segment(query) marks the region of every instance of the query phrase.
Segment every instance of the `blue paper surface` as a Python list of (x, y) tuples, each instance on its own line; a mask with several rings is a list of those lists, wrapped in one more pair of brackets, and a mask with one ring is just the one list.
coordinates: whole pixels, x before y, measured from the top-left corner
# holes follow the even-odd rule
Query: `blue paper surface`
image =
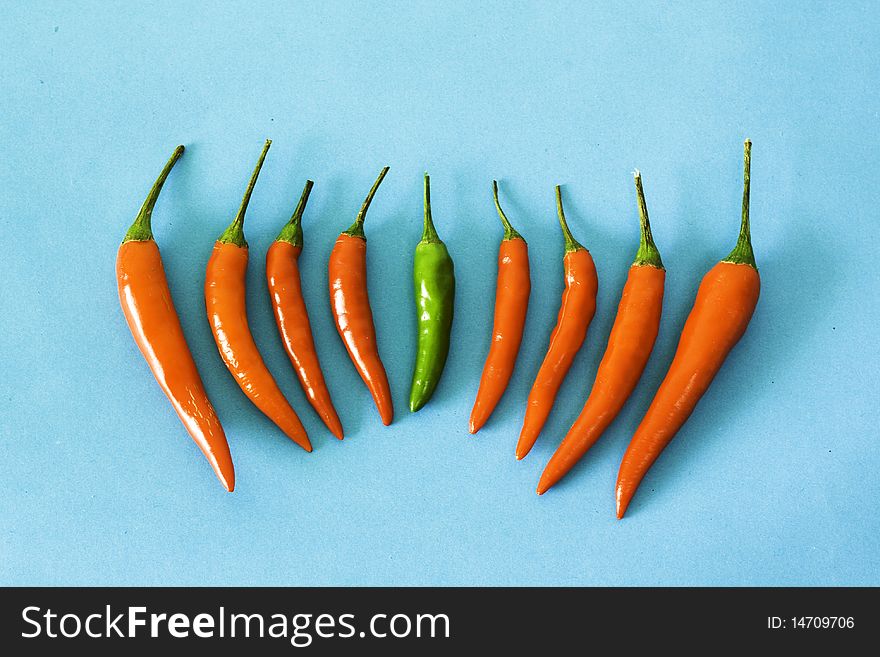
[[(876, 3), (615, 3), (589, 8), (583, 3), (179, 3), (6, 3), (0, 25), (2, 282), (0, 472), (0, 584), (421, 585), (642, 585), (879, 584), (878, 312), (878, 13)], [(688, 423), (650, 471), (623, 522), (614, 518), (613, 487), (621, 455), (667, 368), (702, 275), (734, 245), (740, 217), (742, 140), (753, 139), (751, 226), (763, 291), (751, 325)], [(162, 394), (128, 333), (117, 299), (114, 264), (117, 246), (164, 162), (178, 142), (187, 146), (156, 207), (152, 222), (184, 331), (228, 435), (237, 471), (237, 491), (226, 495)], [(632, 169), (641, 169), (655, 237), (668, 271), (663, 319), (656, 347), (638, 388), (613, 426), (563, 483), (539, 498), (534, 487), (547, 460), (582, 406), (600, 360), (638, 236)], [(203, 275), (213, 242), (233, 216), (266, 137), (274, 139), (245, 222), (251, 249), (248, 308), (255, 341), (313, 438), (312, 455), (293, 444), (245, 399), (216, 352), (204, 312)], [(569, 224), (596, 259), (599, 278), (598, 312), (539, 442), (525, 461), (513, 459), (527, 394), (547, 345), (562, 293), (561, 240), (553, 200), (553, 185), (562, 183)], [(327, 259), (336, 235), (350, 224), (380, 167), (392, 167), (368, 214), (369, 286), (382, 356), (391, 381), (397, 417), (384, 428), (332, 325), (327, 290)], [(337, 443), (310, 409), (278, 340), (264, 278), (265, 250), (292, 211), (307, 176), (316, 182), (304, 219), (303, 284), (319, 353), (347, 438)], [(509, 390), (486, 428), (473, 438), (466, 429), (491, 331), (497, 245), (502, 233), (491, 199), (491, 179), (498, 178), (506, 213), (530, 244), (533, 288), (522, 351)], [(422, 173), (431, 172), (434, 221), (455, 262), (458, 286), (452, 352), (433, 401), (415, 416), (406, 409), (416, 336), (410, 260), (422, 229)]]

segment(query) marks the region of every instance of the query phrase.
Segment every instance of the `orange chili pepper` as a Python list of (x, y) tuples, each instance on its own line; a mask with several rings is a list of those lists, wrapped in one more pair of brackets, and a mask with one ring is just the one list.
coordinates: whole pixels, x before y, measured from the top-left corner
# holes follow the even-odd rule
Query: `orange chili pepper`
[(308, 179), (292, 217), (269, 248), (266, 257), (266, 273), (268, 286), (278, 329), (285, 349), (309, 401), (328, 429), (339, 439), (343, 439), (343, 429), (327, 388), (321, 369), (302, 292), (298, 261), (303, 246), (302, 217), (313, 183)]
[(117, 254), (116, 271), (119, 296), (123, 312), (134, 339), (157, 381), (189, 433), (210, 463), (216, 475), (227, 491), (233, 491), (235, 483), (234, 468), (225, 434), (205, 390), (181, 327), (167, 282), (160, 254), (151, 230), (151, 217), (154, 206), (168, 174), (184, 151), (184, 146), (178, 146), (155, 182), (134, 222), (126, 234)]
[(386, 372), (379, 356), (374, 323), (368, 295), (366, 263), (366, 238), (363, 228), (365, 216), (373, 197), (389, 168), (385, 166), (379, 175), (364, 202), (354, 223), (339, 236), (331, 253), (328, 266), (331, 307), (337, 329), (352, 361), (371, 394), (377, 407), (383, 424), (387, 426), (392, 422), (393, 410), (391, 394)]
[(611, 330), (606, 350), (598, 368), (594, 384), (583, 409), (545, 468), (537, 487), (538, 494), (542, 494), (568, 473), (598, 439), (617, 416), (637, 384), (652, 351), (659, 329), (664, 290), (665, 272), (659, 252), (653, 241), (640, 173), (636, 171), (635, 176), (640, 218), (640, 245), (623, 290), (614, 324)]
[(708, 272), (701, 282), (693, 308), (684, 326), (675, 355), (668, 371), (623, 457), (618, 476), (616, 490), (617, 517), (622, 518), (643, 477), (691, 414), (719, 370), (730, 351), (744, 334), (758, 301), (760, 282), (750, 238), (749, 207), (751, 142), (746, 140), (744, 150), (744, 188), (741, 226), (737, 244), (731, 253)]
[(248, 398), (292, 440), (311, 453), (312, 448), (306, 432), (297, 415), (286, 399), (266, 366), (252, 337), (247, 320), (245, 279), (248, 260), (248, 245), (243, 234), (243, 221), (250, 197), (271, 142), (267, 140), (251, 178), (236, 217), (215, 243), (207, 268), (205, 287), (205, 301), (210, 326), (220, 354), (227, 368)]
[(598, 282), (595, 266), (589, 251), (574, 239), (566, 222), (562, 204), (560, 187), (556, 186), (557, 211), (565, 242), (564, 267), (565, 287), (556, 325), (551, 335), (548, 350), (529, 394), (524, 422), (516, 449), (516, 459), (523, 459), (533, 446), (551, 410), (557, 393), (584, 339), (595, 312)]
[(493, 194), (495, 206), (504, 228), (504, 235), (499, 247), (498, 260), (498, 271), (492, 340), (482, 374), (478, 391), (469, 422), (469, 432), (475, 435), (487, 421), (505, 392), (514, 369), (523, 334), (531, 286), (527, 243), (511, 225), (499, 203), (497, 181), (493, 181)]

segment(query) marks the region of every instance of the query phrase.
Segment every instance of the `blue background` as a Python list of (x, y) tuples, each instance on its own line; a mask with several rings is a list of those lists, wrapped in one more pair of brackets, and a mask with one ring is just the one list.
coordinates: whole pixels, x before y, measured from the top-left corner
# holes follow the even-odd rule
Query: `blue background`
[[(4, 584), (724, 584), (880, 584), (880, 455), (877, 448), (878, 333), (878, 13), (876, 3), (656, 3), (634, 2), (587, 10), (581, 3), (212, 3), (5, 3), (0, 28), (2, 281), (0, 495), (0, 581)], [(764, 287), (754, 320), (694, 415), (648, 476), (623, 522), (613, 518), (613, 487), (620, 456), (668, 365), (701, 276), (734, 244), (740, 213), (742, 139), (753, 138), (752, 234)], [(155, 208), (154, 227), (185, 333), (228, 434), (239, 479), (235, 494), (225, 494), (159, 390), (129, 335), (116, 299), (115, 249), (160, 168), (178, 142), (188, 146)], [(653, 358), (624, 413), (567, 480), (540, 499), (533, 491), (541, 470), (582, 404), (601, 356), (637, 239), (637, 214), (631, 170), (641, 168), (656, 239), (668, 269), (664, 316)], [(200, 287), (212, 243), (234, 214), (264, 138), (274, 139), (245, 224), (251, 248), (248, 308), (257, 343), (314, 439), (311, 456), (289, 441), (245, 399), (215, 353)], [(264, 251), (294, 207), (306, 176), (317, 181), (305, 216), (304, 287), (320, 355), (348, 437), (341, 444), (329, 435), (307, 404), (277, 338), (263, 276)], [(325, 264), (335, 236), (351, 222), (378, 169), (392, 166), (368, 217), (370, 292), (397, 413), (393, 426), (384, 429), (331, 324)], [(536, 448), (522, 463), (513, 454), (529, 386), (542, 358), (560, 300), (562, 245), (551, 192), (561, 182), (573, 232), (594, 254), (600, 279), (598, 313)], [(434, 217), (456, 263), (458, 284), (454, 347), (435, 399), (416, 416), (405, 410), (415, 343), (410, 254), (420, 236), (422, 173), (432, 173)], [(533, 289), (523, 349), (508, 394), (478, 438), (465, 432), (490, 334), (499, 225), (491, 201), (491, 178), (499, 178), (506, 211), (531, 245)]]

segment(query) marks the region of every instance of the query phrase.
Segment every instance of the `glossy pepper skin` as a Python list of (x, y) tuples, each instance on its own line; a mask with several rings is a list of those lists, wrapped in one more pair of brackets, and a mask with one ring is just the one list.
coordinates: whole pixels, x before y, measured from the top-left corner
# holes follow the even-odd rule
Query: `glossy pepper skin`
[(425, 173), (424, 182), (424, 222), (423, 235), (415, 250), (413, 272), (414, 292), (417, 315), (417, 350), (412, 380), (409, 405), (412, 412), (420, 410), (431, 398), (441, 377), (448, 356), (454, 310), (455, 279), (453, 262), (444, 243), (440, 239), (433, 224), (430, 199), (430, 177)]
[(298, 261), (303, 246), (302, 217), (313, 183), (310, 179), (306, 184), (292, 217), (269, 248), (266, 257), (266, 270), (267, 282), (277, 326), (284, 347), (309, 402), (332, 434), (339, 439), (343, 439), (343, 429), (322, 373), (303, 296)]
[(160, 254), (151, 230), (152, 211), (165, 180), (184, 150), (184, 146), (178, 146), (155, 183), (118, 251), (116, 265), (117, 284), (121, 307), (134, 339), (157, 381), (190, 435), (208, 460), (216, 475), (228, 492), (234, 489), (235, 475), (227, 440), (217, 415), (207, 395), (183, 333), (167, 282)]
[(248, 259), (248, 246), (243, 233), (243, 221), (253, 188), (271, 142), (267, 140), (248, 186), (236, 217), (215, 243), (207, 268), (205, 286), (205, 301), (209, 323), (221, 357), (227, 368), (250, 401), (270, 419), (291, 439), (310, 453), (312, 448), (306, 432), (297, 415), (284, 396), (265, 364), (251, 334), (247, 319), (245, 282)]
[(659, 329), (664, 291), (665, 271), (659, 252), (653, 241), (640, 173), (634, 172), (640, 214), (640, 245), (626, 281), (613, 327), (591, 391), (581, 412), (547, 465), (540, 479), (537, 489), (538, 494), (542, 494), (568, 473), (598, 439), (620, 412), (638, 382), (651, 354)]
[(516, 459), (523, 459), (533, 446), (551, 411), (557, 393), (574, 359), (584, 340), (589, 326), (595, 313), (598, 284), (595, 266), (589, 251), (574, 239), (566, 222), (562, 204), (560, 187), (556, 186), (557, 210), (565, 241), (565, 253), (563, 258), (565, 285), (556, 325), (551, 335), (547, 352), (529, 394), (524, 422), (516, 448)]
[(689, 417), (721, 367), (728, 354), (745, 332), (757, 304), (760, 290), (760, 282), (750, 238), (749, 207), (751, 142), (746, 140), (744, 150), (744, 188), (741, 226), (738, 241), (733, 251), (706, 274), (699, 287), (693, 308), (685, 323), (674, 358), (667, 373), (625, 453), (619, 470), (616, 488), (617, 518), (622, 518), (639, 485), (647, 472)]
[(366, 213), (378, 188), (388, 171), (386, 166), (380, 173), (364, 202), (354, 223), (339, 236), (331, 253), (328, 265), (330, 304), (337, 330), (356, 369), (370, 392), (384, 425), (389, 425), (393, 418), (393, 405), (387, 375), (379, 354), (367, 285), (366, 252), (366, 238), (363, 228)]
[(499, 203), (497, 181), (493, 181), (493, 195), (496, 209), (504, 228), (504, 234), (498, 251), (498, 268), (492, 340), (483, 370), (477, 395), (469, 420), (469, 432), (474, 435), (484, 426), (502, 397), (512, 375), (523, 335), (531, 286), (527, 241), (511, 225)]

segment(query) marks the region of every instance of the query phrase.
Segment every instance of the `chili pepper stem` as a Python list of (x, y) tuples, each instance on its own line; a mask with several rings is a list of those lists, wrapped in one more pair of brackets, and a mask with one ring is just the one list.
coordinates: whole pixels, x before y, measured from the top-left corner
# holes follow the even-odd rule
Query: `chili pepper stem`
[(148, 241), (153, 239), (151, 227), (151, 214), (163, 186), (171, 170), (182, 155), (185, 149), (184, 145), (178, 145), (174, 151), (153, 185), (136, 218), (124, 236), (123, 243), (130, 241)]
[(757, 269), (755, 258), (751, 242), (749, 213), (750, 195), (750, 172), (751, 140), (746, 139), (744, 143), (744, 183), (742, 205), (742, 215), (740, 232), (734, 250), (722, 261), (735, 264), (744, 264)]
[(363, 228), (365, 217), (374, 196), (384, 178), (389, 170), (389, 166), (385, 166), (380, 173), (370, 190), (359, 211), (355, 221), (343, 234), (362, 239), (366, 239)]
[(637, 170), (633, 173), (634, 177), (637, 194), (640, 222), (640, 244), (633, 264), (640, 266), (652, 266), (663, 270), (664, 268), (660, 254), (654, 242), (652, 235), (647, 207), (642, 184), (641, 173)]
[(586, 250), (573, 236), (568, 226), (564, 213), (561, 195), (561, 187), (557, 184), (555, 191), (557, 210), (560, 226), (561, 226), (565, 242), (565, 253), (568, 253), (579, 250)]
[(430, 179), (427, 171), (424, 175), (424, 221), (423, 234), (421, 240), (422, 243), (440, 243), (441, 241), (433, 223), (431, 208), (430, 193)]
[(248, 245), (243, 232), (243, 224), (246, 211), (255, 185), (268, 151), (272, 143), (270, 139), (267, 139), (246, 189), (239, 209), (234, 219), (217, 240), (221, 243), (230, 243), (246, 249)]
[(504, 229), (504, 235), (503, 240), (518, 239), (523, 239), (521, 234), (517, 231), (513, 227), (506, 216), (500, 205), (498, 193), (498, 184), (496, 180), (493, 180), (493, 197), (496, 209), (503, 225)]
[(303, 236), (301, 224), (303, 214), (312, 188), (314, 184), (312, 180), (307, 180), (299, 200), (291, 218), (282, 228), (275, 241), (287, 242), (296, 247), (301, 247), (303, 244)]

